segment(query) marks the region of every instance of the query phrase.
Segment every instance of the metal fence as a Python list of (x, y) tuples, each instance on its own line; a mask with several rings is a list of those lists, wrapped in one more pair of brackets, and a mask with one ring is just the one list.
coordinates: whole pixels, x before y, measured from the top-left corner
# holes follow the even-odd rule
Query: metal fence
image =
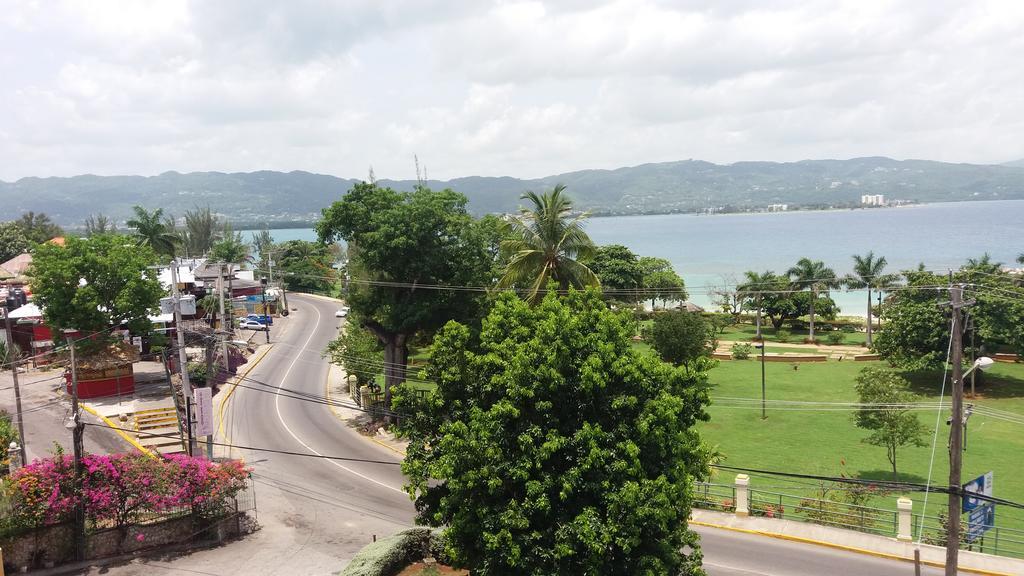
[[(786, 493), (748, 488), (747, 505), (750, 515), (798, 521), (858, 531), (888, 537), (896, 537), (898, 528), (898, 512), (894, 510), (853, 504), (832, 500)], [(967, 542), (968, 526), (966, 522), (961, 522), (961, 548), (989, 554), (1019, 558), (1024, 558), (1024, 530), (993, 525), (973, 542)], [(736, 490), (734, 484), (696, 483), (694, 494), (694, 508), (728, 512), (735, 512)], [(912, 518), (912, 535), (914, 540), (920, 538), (923, 543), (944, 546), (946, 537), (945, 518), (938, 516), (925, 516), (915, 513)]]

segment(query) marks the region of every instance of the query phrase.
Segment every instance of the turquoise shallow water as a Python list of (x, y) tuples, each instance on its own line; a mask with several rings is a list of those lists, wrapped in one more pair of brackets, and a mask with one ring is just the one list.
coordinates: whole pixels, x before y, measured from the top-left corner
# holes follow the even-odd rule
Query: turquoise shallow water
[[(639, 255), (663, 257), (671, 261), (685, 281), (694, 303), (710, 306), (709, 291), (724, 284), (734, 285), (747, 270), (784, 272), (802, 257), (822, 260), (841, 276), (852, 269), (852, 254), (864, 254), (870, 250), (887, 258), (891, 272), (915, 267), (922, 262), (930, 269), (958, 268), (966, 259), (988, 253), (997, 261), (1012, 264), (1019, 253), (1024, 252), (1024, 201), (996, 201), (934, 204), (896, 208), (832, 211), (718, 215), (664, 215), (592, 218), (587, 224), (587, 231), (597, 244), (624, 244)], [(863, 292), (833, 294), (844, 315), (864, 315), (866, 302)], [(313, 229), (272, 229), (275, 242), (295, 239), (314, 240)]]

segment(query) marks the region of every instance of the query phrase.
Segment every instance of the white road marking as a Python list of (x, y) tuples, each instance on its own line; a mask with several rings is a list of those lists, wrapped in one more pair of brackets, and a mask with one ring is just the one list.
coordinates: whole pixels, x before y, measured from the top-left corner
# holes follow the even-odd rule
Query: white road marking
[[(322, 457), (324, 455), (311, 447), (298, 437), (288, 426), (282, 416), (280, 409), (281, 388), (283, 384), (287, 380), (290, 373), (296, 364), (301, 352), (295, 354), (292, 362), (289, 366), (281, 380), (277, 388), (278, 392), (275, 399), (275, 406), (278, 418), (285, 430), (299, 443), (312, 453)], [(398, 489), (355, 471), (345, 466), (334, 460), (325, 459), (324, 461), (356, 476), (385, 488), (399, 493), (404, 495), (408, 494), (404, 490)], [(321, 315), (316, 306), (311, 306), (317, 312), (317, 320), (306, 341), (301, 348), (306, 349), (315, 334), (321, 319)]]

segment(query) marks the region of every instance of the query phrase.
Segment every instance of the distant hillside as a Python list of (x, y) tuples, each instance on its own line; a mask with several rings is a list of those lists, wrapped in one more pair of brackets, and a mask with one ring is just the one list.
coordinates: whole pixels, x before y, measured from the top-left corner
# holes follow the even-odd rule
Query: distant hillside
[[(1011, 165), (970, 165), (875, 157), (844, 160), (810, 160), (790, 163), (746, 162), (724, 165), (692, 160), (642, 165), (611, 170), (585, 170), (529, 180), (506, 177), (468, 177), (427, 183), (432, 188), (450, 187), (467, 195), (474, 213), (514, 211), (520, 204), (519, 196), (526, 190), (542, 191), (563, 182), (578, 207), (602, 214), (626, 214), (716, 209), (737, 210), (759, 209), (771, 204), (813, 207), (855, 205), (863, 194), (885, 194), (888, 198), (925, 202), (956, 201), (988, 199), (1024, 199), (1024, 162)], [(67, 178), (24, 178), (12, 183), (0, 182), (0, 221), (14, 218), (28, 210), (47, 212), (56, 222), (72, 226), (80, 224), (91, 213), (103, 213), (121, 222), (131, 214), (131, 205), (138, 204), (178, 215), (195, 206), (208, 206), (237, 222), (266, 222), (311, 221), (318, 217), (321, 209), (340, 197), (357, 180), (297, 171), (288, 173), (261, 171), (250, 173), (166, 173), (153, 177), (85, 175)], [(412, 189), (415, 181), (380, 180), (381, 184), (404, 190)]]

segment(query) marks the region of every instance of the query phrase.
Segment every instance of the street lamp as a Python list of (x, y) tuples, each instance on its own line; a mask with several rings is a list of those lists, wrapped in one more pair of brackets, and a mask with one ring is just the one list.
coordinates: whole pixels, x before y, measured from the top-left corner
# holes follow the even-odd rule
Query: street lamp
[(261, 282), (262, 296), (262, 313), (267, 321), (267, 324), (265, 333), (266, 343), (270, 343), (270, 338), (269, 334), (270, 330), (270, 316), (267, 309), (266, 302), (266, 289), (268, 282), (267, 276), (262, 276), (260, 282)]
[(761, 370), (762, 398), (762, 420), (766, 419), (766, 396), (765, 373), (765, 344), (763, 340), (754, 346), (760, 350)]

